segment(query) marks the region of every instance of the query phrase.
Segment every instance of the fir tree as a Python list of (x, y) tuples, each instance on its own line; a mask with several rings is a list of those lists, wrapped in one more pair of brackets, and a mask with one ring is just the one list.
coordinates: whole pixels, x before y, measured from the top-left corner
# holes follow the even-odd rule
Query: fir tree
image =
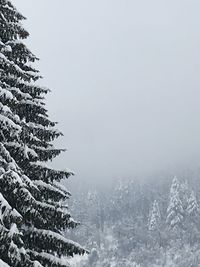
[(187, 212), (190, 217), (193, 216), (197, 216), (199, 212), (199, 206), (197, 202), (196, 195), (195, 197), (194, 191), (192, 191), (188, 200), (187, 207)]
[(69, 198), (70, 193), (57, 183), (73, 174), (71, 171), (60, 171), (48, 167), (47, 162), (60, 154), (64, 150), (55, 148), (51, 142), (63, 134), (55, 129), (56, 123), (50, 120), (45, 107), (44, 95), (50, 91), (35, 84), (36, 81), (41, 78), (39, 72), (31, 66), (31, 63), (36, 61), (37, 57), (27, 48), (23, 41), (30, 34), (22, 27), (21, 22), (24, 18), (8, 0), (0, 0), (0, 117), (0, 169), (0, 226), (2, 230), (0, 232), (0, 259), (11, 266), (66, 266), (59, 258), (62, 256), (73, 256), (73, 254), (80, 254), (86, 252), (83, 248), (77, 244), (65, 238), (61, 234), (64, 229), (77, 227), (78, 223), (73, 220), (69, 214), (67, 206), (62, 203)]
[[(29, 190), (32, 186), (34, 188), (32, 183), (20, 170), (15, 161), (11, 158), (9, 153), (6, 149), (3, 143), (3, 139), (1, 136), (0, 149), (0, 217), (0, 259), (5, 262), (9, 264), (9, 266), (33, 266), (36, 262), (31, 261), (29, 256), (27, 255), (21, 231), (20, 230), (23, 224), (23, 217), (22, 215), (24, 211), (32, 206), (32, 196)], [(2, 112), (0, 117), (1, 135), (5, 136), (9, 129), (12, 134), (13, 138), (17, 136), (19, 128), (17, 126), (14, 121), (11, 120), (11, 114), (9, 111), (7, 114)]]
[(179, 193), (181, 201), (182, 201), (183, 209), (186, 210), (188, 205), (188, 201), (190, 197), (191, 191), (189, 188), (188, 181), (186, 180), (182, 183), (180, 183), (180, 186)]
[(170, 191), (170, 196), (169, 205), (167, 209), (167, 224), (171, 227), (180, 226), (182, 222), (184, 217), (183, 216), (184, 212), (182, 202), (179, 194), (180, 184), (177, 178), (175, 176), (174, 179), (173, 179)]
[(155, 200), (153, 204), (153, 206), (151, 210), (150, 211), (148, 223), (148, 228), (150, 231), (154, 231), (159, 229), (160, 222), (161, 218), (159, 206), (157, 201)]

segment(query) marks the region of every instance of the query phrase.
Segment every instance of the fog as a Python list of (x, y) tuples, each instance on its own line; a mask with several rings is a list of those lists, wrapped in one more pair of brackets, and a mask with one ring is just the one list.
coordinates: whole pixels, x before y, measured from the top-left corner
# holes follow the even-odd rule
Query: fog
[(178, 169), (198, 168), (200, 156), (200, 32), (199, 0), (172, 0), (167, 1), (157, 0), (125, 0), (78, 1), (60, 0), (56, 1), (42, 0), (12, 0), (18, 9), (28, 18), (24, 24), (31, 34), (27, 44), (41, 60), (37, 65), (44, 78), (40, 83), (50, 88), (52, 92), (47, 98), (47, 103), (51, 118), (59, 122), (59, 127), (65, 135), (57, 141), (57, 145), (69, 149), (61, 157), (55, 160), (54, 165), (59, 168), (69, 167), (76, 173), (76, 179), (92, 183), (107, 182), (114, 178), (136, 176), (162, 170), (170, 170), (175, 173)]

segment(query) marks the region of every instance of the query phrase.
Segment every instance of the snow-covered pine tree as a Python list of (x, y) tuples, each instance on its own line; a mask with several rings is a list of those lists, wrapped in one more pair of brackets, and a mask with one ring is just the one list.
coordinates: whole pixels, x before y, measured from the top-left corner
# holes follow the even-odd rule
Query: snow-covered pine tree
[(188, 199), (186, 212), (186, 216), (185, 225), (187, 230), (185, 234), (188, 242), (189, 242), (190, 245), (194, 245), (194, 244), (199, 242), (199, 235), (200, 229), (199, 225), (200, 213), (199, 207), (194, 191), (191, 191), (190, 195)]
[(171, 227), (180, 226), (183, 220), (184, 216), (184, 211), (181, 199), (179, 194), (180, 184), (177, 178), (175, 176), (174, 179), (173, 179), (170, 191), (170, 196), (169, 205), (167, 209), (167, 221), (166, 219), (167, 224)]
[(188, 201), (190, 197), (191, 191), (189, 188), (188, 181), (186, 180), (182, 183), (180, 183), (180, 186), (179, 193), (181, 201), (182, 201), (183, 209), (186, 210), (188, 206)]
[(0, 233), (0, 258), (10, 266), (43, 266), (53, 266), (55, 267), (66, 266), (59, 258), (62, 256), (73, 256), (73, 254), (80, 254), (86, 252), (83, 248), (77, 244), (65, 238), (61, 234), (62, 230), (69, 228), (75, 228), (78, 224), (71, 218), (66, 205), (61, 204), (70, 197), (70, 193), (57, 182), (72, 175), (72, 171), (60, 171), (52, 169), (45, 164), (65, 150), (55, 148), (52, 144), (53, 140), (63, 134), (54, 128), (56, 123), (49, 120), (44, 101), (44, 96), (49, 90), (42, 88), (35, 83), (40, 77), (39, 72), (31, 66), (31, 62), (35, 62), (37, 59), (26, 46), (22, 41), (30, 34), (22, 27), (21, 22), (24, 18), (8, 0), (0, 0), (0, 117), (1, 128), (0, 133), (0, 166), (1, 170), (0, 177), (0, 225), (3, 229)]
[(153, 203), (152, 209), (150, 210), (148, 222), (148, 227), (149, 231), (154, 231), (159, 229), (160, 222), (161, 218), (159, 206), (157, 201), (156, 199)]
[[(34, 210), (32, 199), (34, 199), (30, 192), (32, 190), (37, 190), (33, 184), (22, 172), (6, 148), (5, 143), (8, 137), (12, 140), (17, 140), (21, 130), (20, 121), (18, 117), (12, 113), (8, 106), (4, 105), (3, 102), (9, 94), (4, 94), (7, 91), (0, 87), (0, 92), (4, 92), (0, 97), (0, 163), (0, 258), (2, 266), (4, 261), (11, 266), (40, 266), (39, 263), (31, 261), (25, 249), (25, 245), (23, 241), (22, 234), (20, 230), (23, 224), (23, 218), (22, 214), (28, 209), (32, 208)], [(0, 53), (0, 61), (2, 57)]]
[(197, 202), (196, 195), (195, 197), (194, 191), (192, 191), (188, 200), (187, 210), (186, 210), (188, 214), (190, 217), (193, 216), (197, 216), (199, 213), (199, 206)]

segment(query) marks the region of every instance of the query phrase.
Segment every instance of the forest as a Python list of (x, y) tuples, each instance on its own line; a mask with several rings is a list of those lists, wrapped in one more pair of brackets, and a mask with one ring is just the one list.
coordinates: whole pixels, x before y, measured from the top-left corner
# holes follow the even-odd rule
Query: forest
[(145, 267), (152, 266), (156, 267), (163, 266), (176, 266), (180, 267), (199, 266), (200, 262), (199, 251), (200, 227), (199, 222), (200, 218), (199, 199), (200, 186), (199, 179), (199, 171), (193, 172), (189, 172), (183, 173), (181, 177), (172, 176), (164, 174), (156, 175), (152, 178), (143, 181), (135, 179), (121, 179), (114, 183), (110, 188), (106, 188), (99, 190), (89, 190), (87, 186), (81, 186), (75, 195), (71, 204), (71, 210), (82, 223), (78, 230), (74, 231), (70, 231), (70, 236), (75, 240), (87, 245), (91, 252), (89, 258), (78, 261), (76, 266), (88, 266), (121, 267), (126, 266)]

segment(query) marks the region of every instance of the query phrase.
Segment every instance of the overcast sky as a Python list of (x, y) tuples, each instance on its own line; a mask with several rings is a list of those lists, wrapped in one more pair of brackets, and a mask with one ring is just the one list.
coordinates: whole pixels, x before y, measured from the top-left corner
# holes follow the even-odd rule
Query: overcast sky
[(47, 103), (51, 117), (59, 122), (59, 127), (63, 132), (65, 136), (59, 140), (58, 146), (69, 148), (67, 152), (54, 162), (55, 166), (61, 168), (67, 167), (74, 170), (77, 175), (76, 179), (93, 182), (106, 181), (110, 179), (122, 177), (132, 177), (136, 175), (160, 170), (193, 167), (198, 167), (200, 162), (200, 20), (199, 12), (200, 8), (200, 0), (99, 0), (55, 0), (13, 0), (13, 2), (28, 19), (24, 24), (30, 33), (28, 44), (32, 50), (41, 60), (38, 66), (44, 78), (41, 83), (53, 90), (47, 99)]

